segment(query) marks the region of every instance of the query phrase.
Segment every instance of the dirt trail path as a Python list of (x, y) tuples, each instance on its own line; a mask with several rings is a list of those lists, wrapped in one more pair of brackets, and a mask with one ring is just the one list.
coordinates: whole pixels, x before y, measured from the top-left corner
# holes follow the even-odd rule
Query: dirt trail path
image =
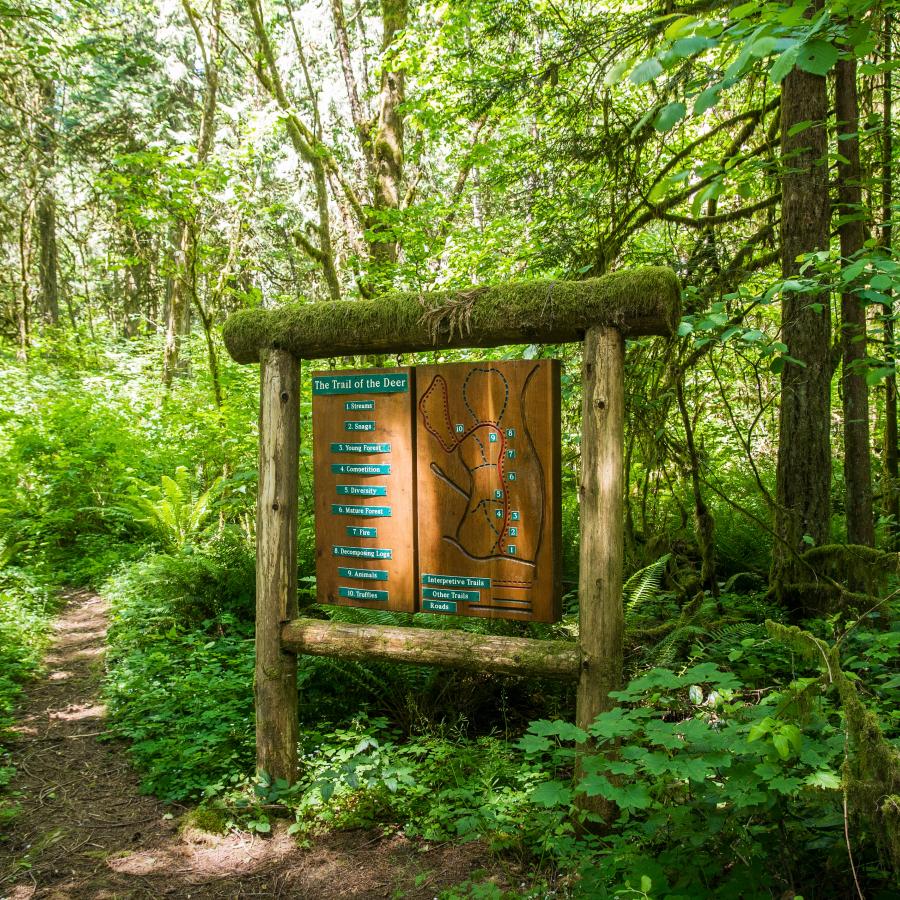
[(106, 603), (97, 594), (73, 591), (55, 625), (55, 639), (46, 660), (46, 677), (30, 687), (19, 715), (13, 761), (19, 772), (10, 789), (19, 792), (20, 813), (0, 836), (0, 900), (116, 898), (186, 897), (197, 898), (279, 897), (314, 898), (434, 898), (442, 888), (462, 882), (485, 863), (477, 847), (449, 845), (426, 848), (395, 834), (384, 838), (379, 832), (347, 832), (316, 841), (313, 849), (301, 850), (281, 831), (266, 839), (245, 834), (218, 836), (177, 828), (178, 810), (139, 794), (139, 779), (129, 765), (123, 745), (98, 741), (105, 728), (100, 692), (107, 620)]

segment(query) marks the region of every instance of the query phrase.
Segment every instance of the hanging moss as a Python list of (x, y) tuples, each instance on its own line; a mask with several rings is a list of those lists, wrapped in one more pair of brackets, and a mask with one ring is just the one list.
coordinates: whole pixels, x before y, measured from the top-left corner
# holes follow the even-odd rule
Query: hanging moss
[(222, 335), (231, 356), (239, 363), (256, 363), (263, 349), (283, 349), (300, 359), (385, 352), (407, 352), (450, 347), (483, 347), (514, 343), (553, 343), (580, 340), (589, 326), (613, 325), (628, 335), (671, 334), (680, 317), (680, 289), (674, 272), (664, 267), (649, 267), (582, 281), (539, 281), (511, 282), (500, 286), (421, 294), (398, 294), (372, 300), (296, 304), (278, 308), (243, 311), (228, 317)]
[(844, 714), (850, 749), (843, 771), (843, 780), (849, 806), (856, 815), (872, 823), (879, 844), (886, 852), (896, 873), (900, 874), (900, 752), (885, 739), (875, 715), (863, 705), (854, 683), (841, 670), (838, 650), (796, 626), (785, 626), (767, 619), (765, 628), (773, 639), (824, 669), (824, 680), (836, 688)]
[(830, 544), (812, 548), (801, 555), (803, 560), (807, 563), (820, 575), (827, 575), (837, 581), (846, 581), (852, 584), (859, 584), (866, 593), (873, 594), (883, 587), (887, 577), (900, 572), (900, 555), (861, 545)]
[(790, 607), (803, 610), (807, 615), (826, 615), (851, 609), (862, 610), (872, 606), (874, 597), (882, 596), (886, 589), (888, 577), (900, 572), (900, 555), (860, 545), (830, 544), (812, 548), (800, 555), (802, 560), (808, 566), (809, 581), (782, 585), (780, 591), (782, 598), (790, 597)]

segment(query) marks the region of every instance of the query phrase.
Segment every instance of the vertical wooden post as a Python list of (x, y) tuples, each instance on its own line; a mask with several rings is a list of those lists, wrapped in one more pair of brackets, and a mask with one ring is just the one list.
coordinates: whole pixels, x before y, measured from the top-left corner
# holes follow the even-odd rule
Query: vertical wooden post
[[(624, 373), (624, 338), (615, 327), (596, 326), (586, 332), (583, 350), (582, 468), (580, 492), (581, 529), (579, 595), (579, 629), (582, 665), (577, 692), (576, 724), (586, 730), (597, 715), (615, 706), (608, 694), (622, 685), (624, 617), (622, 599), (622, 584), (624, 541), (623, 521)], [(603, 799), (582, 797), (581, 808), (607, 816), (613, 811)]]
[(299, 363), (291, 354), (280, 350), (263, 351), (261, 362), (259, 482), (257, 514), (257, 564), (255, 697), (257, 770), (275, 779), (295, 780), (297, 763), (298, 700), (296, 678), (296, 655), (282, 649), (280, 633), (282, 623), (297, 616), (297, 541), (299, 442)]

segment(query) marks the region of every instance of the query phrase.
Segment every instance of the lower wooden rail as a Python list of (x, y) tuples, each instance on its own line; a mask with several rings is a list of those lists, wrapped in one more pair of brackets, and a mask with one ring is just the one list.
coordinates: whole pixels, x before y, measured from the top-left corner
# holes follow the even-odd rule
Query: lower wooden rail
[(469, 671), (551, 677), (577, 682), (581, 669), (580, 651), (576, 643), (478, 634), (463, 631), (353, 624), (304, 618), (299, 618), (283, 624), (281, 634), (282, 648), (293, 652), (358, 661), (378, 660), (409, 664), (428, 665)]

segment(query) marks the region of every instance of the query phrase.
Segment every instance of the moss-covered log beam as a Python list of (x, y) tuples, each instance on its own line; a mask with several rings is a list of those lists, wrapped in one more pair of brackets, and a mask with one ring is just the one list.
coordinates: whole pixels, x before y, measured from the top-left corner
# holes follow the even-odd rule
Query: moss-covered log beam
[(284, 649), (299, 653), (359, 661), (388, 661), (398, 663), (426, 665), (476, 672), (487, 672), (525, 676), (540, 676), (577, 681), (581, 667), (580, 652), (576, 643), (477, 634), (456, 630), (438, 630), (355, 624), (300, 618), (282, 625), (282, 644)]
[(680, 314), (680, 291), (676, 275), (666, 267), (648, 267), (581, 281), (529, 281), (455, 291), (393, 295), (375, 300), (298, 304), (272, 309), (247, 310), (232, 315), (225, 323), (223, 335), (228, 352), (238, 363), (258, 363), (262, 351), (277, 349), (288, 351), (297, 359), (320, 359), (335, 356), (393, 352), (409, 352), (457, 347), (488, 347), (526, 343), (562, 343), (582, 340), (587, 329), (597, 325), (615, 326), (627, 336), (668, 335), (676, 328)]

